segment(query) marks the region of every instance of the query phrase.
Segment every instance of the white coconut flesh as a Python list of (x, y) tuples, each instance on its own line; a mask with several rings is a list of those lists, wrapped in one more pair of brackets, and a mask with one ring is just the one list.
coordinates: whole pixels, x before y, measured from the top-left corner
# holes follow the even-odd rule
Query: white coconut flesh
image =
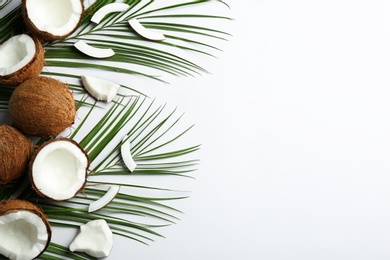
[(101, 8), (92, 16), (91, 21), (98, 24), (105, 16), (111, 13), (118, 12), (122, 12), (128, 10), (130, 6), (128, 4), (122, 3), (111, 3), (106, 5)]
[(99, 199), (93, 202), (89, 205), (88, 212), (93, 212), (98, 210), (104, 207), (110, 203), (115, 197), (118, 193), (120, 189), (120, 186), (118, 185), (110, 185), (108, 191)]
[(102, 219), (93, 220), (80, 227), (80, 231), (71, 243), (69, 247), (70, 251), (75, 252), (83, 252), (89, 254), (90, 256), (99, 258), (108, 256), (113, 246), (113, 234), (106, 221)]
[(124, 162), (126, 166), (130, 171), (131, 172), (133, 172), (137, 166), (137, 164), (134, 160), (131, 151), (131, 143), (129, 138), (126, 134), (122, 141), (121, 150), (121, 155)]
[(99, 100), (107, 102), (110, 102), (115, 98), (120, 87), (120, 85), (116, 83), (106, 80), (90, 76), (87, 76), (83, 75), (81, 77), (83, 85), (90, 95)]
[(22, 35), (17, 35), (12, 37), (3, 43), (0, 47), (0, 76), (3, 76), (11, 74), (19, 70), (28, 64), (35, 56), (36, 52), (36, 48), (34, 40), (29, 36), (25, 34), (20, 34)]
[(44, 146), (38, 153), (33, 161), (32, 170), (32, 179), (37, 190), (44, 195), (52, 199), (60, 201), (72, 198), (84, 185), (86, 181), (86, 171), (88, 167), (88, 159), (85, 153), (78, 146), (71, 142), (64, 140), (58, 140), (50, 143)]
[(100, 48), (94, 47), (90, 45), (84, 41), (82, 40), (80, 40), (75, 43), (74, 42), (74, 47), (75, 47), (80, 51), (85, 54), (91, 57), (98, 58), (107, 58), (112, 56), (116, 54), (115, 53), (111, 48)]
[(37, 215), (29, 211), (22, 210), (10, 213), (0, 217), (0, 235), (1, 239), (0, 246), (0, 254), (12, 259), (32, 259), (39, 255), (45, 248), (49, 238), (47, 228), (43, 220)]
[(28, 17), (38, 30), (49, 33), (56, 36), (61, 36), (66, 35), (73, 31), (77, 26), (81, 18), (83, 11), (83, 7), (80, 0), (27, 0), (26, 5), (27, 13)]
[(128, 21), (129, 25), (133, 28), (133, 30), (143, 37), (150, 40), (157, 41), (162, 41), (166, 39), (164, 34), (151, 30), (143, 26), (136, 18), (133, 18)]

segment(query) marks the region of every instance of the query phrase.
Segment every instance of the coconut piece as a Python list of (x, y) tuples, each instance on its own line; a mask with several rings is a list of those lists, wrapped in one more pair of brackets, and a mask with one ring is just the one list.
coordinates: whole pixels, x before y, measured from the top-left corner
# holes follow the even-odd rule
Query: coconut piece
[(83, 85), (90, 95), (99, 100), (107, 102), (111, 102), (115, 97), (120, 87), (120, 85), (116, 83), (102, 79), (90, 76), (87, 76), (83, 75), (81, 77)]
[(28, 134), (44, 137), (51, 137), (56, 136), (74, 123), (76, 114), (76, 105), (72, 94), (66, 84), (58, 80), (52, 78), (40, 76), (28, 80), (16, 87), (9, 100), (9, 111), (13, 125), (21, 131)]
[(18, 130), (10, 126), (2, 124), (0, 127), (0, 188), (11, 184), (22, 176), (26, 171), (29, 160), (31, 155), (32, 155), (33, 145), (29, 138), (28, 138), (22, 133)]
[(45, 251), (48, 246), (51, 239), (51, 229), (47, 218), (40, 209), (28, 201), (20, 200), (5, 200), (0, 205), (0, 254), (10, 259), (35, 259)]
[(139, 34), (141, 36), (147, 39), (155, 41), (162, 41), (166, 39), (164, 34), (154, 31), (148, 29), (141, 24), (136, 18), (133, 18), (128, 21), (129, 25), (133, 28), (135, 32)]
[(127, 168), (132, 172), (134, 171), (137, 165), (132, 156), (131, 151), (131, 143), (127, 134), (125, 136), (122, 141), (121, 150), (121, 155), (124, 162)]
[(102, 219), (94, 220), (88, 222), (84, 225), (80, 226), (80, 231), (71, 243), (69, 247), (70, 251), (75, 252), (84, 252), (89, 255), (96, 258), (107, 257), (110, 253), (113, 246), (113, 234), (106, 221)]
[(28, 29), (34, 34), (40, 38), (51, 41), (54, 40), (64, 39), (74, 31), (76, 30), (81, 20), (84, 10), (83, 1), (81, 0), (22, 0), (21, 9), (23, 18)]
[(11, 37), (0, 45), (0, 84), (11, 85), (17, 85), (32, 77), (37, 77), (41, 72), (44, 65), (44, 51), (40, 42), (26, 34), (22, 34)]
[(115, 52), (110, 48), (100, 48), (94, 47), (90, 45), (84, 41), (82, 40), (78, 40), (74, 45), (78, 50), (87, 55), (91, 57), (98, 58), (107, 58), (115, 55)]
[(42, 144), (33, 155), (29, 167), (29, 174), (31, 183), (35, 191), (40, 195), (46, 198), (57, 201), (63, 201), (72, 198), (78, 193), (82, 191), (85, 185), (89, 166), (89, 160), (87, 154), (79, 144), (72, 140), (67, 138), (56, 138)]
[(118, 193), (120, 189), (120, 186), (118, 185), (110, 185), (109, 189), (108, 190), (105, 194), (104, 196), (103, 196), (99, 199), (93, 202), (89, 205), (88, 212), (93, 212), (98, 210), (104, 207), (110, 203), (115, 197)]
[(111, 13), (116, 12), (122, 12), (127, 10), (131, 7), (127, 4), (123, 3), (111, 3), (104, 6), (97, 11), (96, 11), (94, 15), (92, 16), (91, 21), (98, 24), (105, 16)]

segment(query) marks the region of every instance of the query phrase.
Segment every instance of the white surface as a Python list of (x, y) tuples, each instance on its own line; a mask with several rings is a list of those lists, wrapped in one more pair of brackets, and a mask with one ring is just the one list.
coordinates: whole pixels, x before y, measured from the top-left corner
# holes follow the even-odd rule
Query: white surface
[(166, 238), (158, 238), (149, 247), (116, 237), (113, 250), (109, 259), (122, 259), (125, 254), (130, 259), (145, 260), (158, 259), (162, 260), (255, 259), (270, 260), (355, 259), (390, 259), (390, 76), (390, 2), (383, 0), (294, 0), (271, 0), (255, 1), (229, 1), (235, 21), (231, 23), (231, 31), (234, 35), (217, 60), (201, 61), (213, 74), (190, 78), (173, 79), (172, 85), (159, 88), (156, 93), (179, 107), (196, 125), (196, 132), (202, 145), (200, 168), (193, 183), (191, 197), (180, 207), (185, 213), (177, 224), (161, 231)]

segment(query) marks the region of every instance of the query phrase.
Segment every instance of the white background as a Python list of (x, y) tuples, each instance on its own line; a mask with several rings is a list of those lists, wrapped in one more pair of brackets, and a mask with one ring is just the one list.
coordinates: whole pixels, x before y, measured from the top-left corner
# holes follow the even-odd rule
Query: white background
[(202, 144), (201, 163), (192, 184), (190, 197), (180, 206), (184, 212), (178, 224), (162, 230), (164, 236), (147, 246), (117, 238), (109, 259), (120, 259), (155, 260), (260, 259), (264, 260), (319, 259), (390, 259), (390, 2), (385, 0), (267, 0), (257, 1), (228, 1), (232, 9), (226, 13), (236, 19), (228, 27), (233, 36), (216, 59), (201, 61), (213, 74), (189, 78), (173, 79), (171, 86), (163, 86), (164, 97), (184, 111), (196, 125), (196, 135)]

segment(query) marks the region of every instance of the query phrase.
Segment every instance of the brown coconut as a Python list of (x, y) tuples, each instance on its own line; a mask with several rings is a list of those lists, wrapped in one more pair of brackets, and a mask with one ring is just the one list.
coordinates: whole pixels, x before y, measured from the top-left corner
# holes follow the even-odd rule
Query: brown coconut
[[(50, 32), (44, 30), (40, 30), (34, 23), (29, 15), (29, 13), (26, 7), (27, 2), (31, 1), (35, 1), (33, 0), (22, 0), (21, 4), (21, 8), (22, 16), (27, 28), (31, 31), (31, 33), (35, 35), (39, 38), (43, 40), (50, 41), (65, 39), (67, 37), (77, 29), (80, 24), (84, 11), (84, 4), (82, 0), (79, 0), (81, 7), (82, 11), (78, 21), (77, 22), (72, 29), (71, 27), (68, 32), (64, 34), (59, 35), (50, 33)], [(44, 9), (48, 12), (59, 12), (53, 8), (46, 8)], [(46, 12), (42, 11), (40, 15), (43, 21), (45, 19), (41, 16), (44, 16)], [(61, 1), (57, 0), (56, 0), (58, 4)], [(40, 4), (43, 4), (42, 0)], [(58, 11), (63, 11), (63, 9), (62, 9)]]
[(11, 85), (13, 86), (21, 84), (23, 82), (28, 79), (39, 76), (43, 68), (44, 64), (44, 54), (45, 52), (40, 41), (38, 39), (34, 38), (33, 38), (35, 45), (36, 52), (35, 55), (29, 63), (25, 66), (20, 69), (19, 70), (7, 75), (1, 76), (0, 77), (0, 84), (7, 85)]
[[(48, 238), (46, 245), (42, 251), (37, 255), (36, 254), (35, 258), (42, 254), (47, 248), (48, 247), (51, 240), (52, 231), (51, 228), (50, 224), (47, 217), (46, 216), (40, 208), (30, 202), (25, 200), (15, 199), (11, 199), (9, 200), (5, 200), (0, 203), (0, 216), (4, 216), (11, 213), (14, 213), (22, 211), (27, 211), (32, 213), (36, 215), (41, 218), (46, 227)], [(7, 238), (2, 238), (3, 241)]]
[(29, 160), (32, 154), (33, 149), (33, 145), (29, 138), (28, 138), (22, 133), (16, 129), (10, 126), (6, 125), (0, 125), (0, 182), (0, 188), (11, 184), (21, 177), (26, 172)]
[(76, 104), (68, 85), (58, 80), (48, 77), (39, 76), (28, 80), (16, 87), (9, 100), (9, 112), (13, 125), (21, 131), (31, 135), (43, 137), (54, 137), (74, 123), (76, 112)]

